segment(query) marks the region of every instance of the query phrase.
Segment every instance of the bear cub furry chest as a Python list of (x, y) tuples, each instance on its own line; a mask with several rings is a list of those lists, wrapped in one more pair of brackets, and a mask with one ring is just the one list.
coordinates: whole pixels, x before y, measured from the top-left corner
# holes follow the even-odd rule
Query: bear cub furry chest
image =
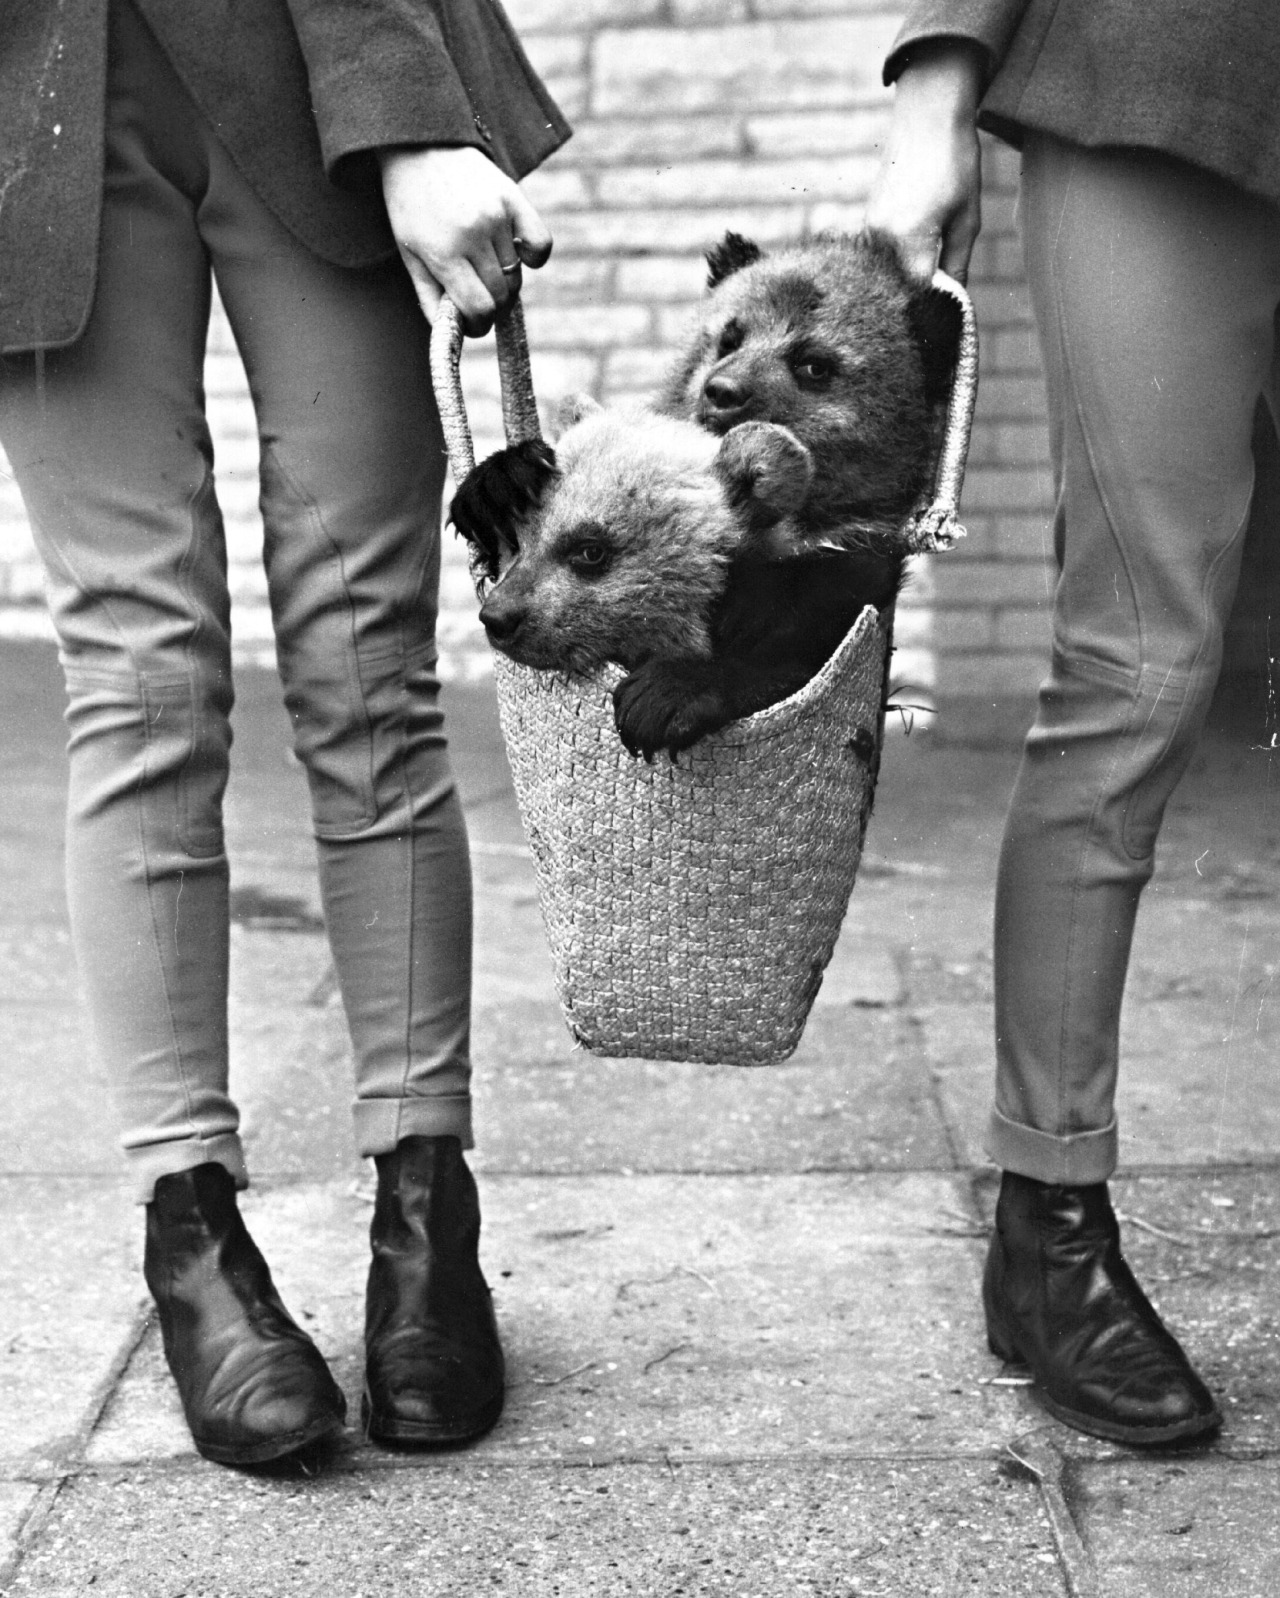
[[(652, 406), (658, 415), (724, 442), (746, 427), (757, 449), (732, 449), (715, 466), (730, 518), (708, 516), (704, 536), (683, 522), (676, 542), (662, 536), (660, 515), (647, 536), (634, 536), (644, 496), (625, 499), (624, 538), (577, 537), (574, 558), (551, 558), (551, 547), (575, 544), (570, 525), (607, 534), (626, 440), (614, 434), (614, 453), (576, 449), (571, 428), (555, 452), (540, 444), (510, 446), (479, 465), (461, 487), (451, 509), (455, 527), (483, 551), (495, 582), (480, 613), (494, 646), (528, 665), (578, 671), (598, 662), (602, 612), (607, 612), (612, 658), (629, 669), (613, 695), (619, 732), (632, 753), (676, 752), (726, 724), (790, 696), (823, 666), (868, 603), (881, 612), (893, 602), (903, 577), (902, 522), (926, 490), (959, 343), (960, 311), (952, 297), (909, 278), (891, 241), (875, 234), (825, 238), (767, 255), (751, 242), (731, 233), (708, 255), (709, 289), (696, 330)], [(575, 587), (600, 593), (606, 567), (611, 599), (592, 610), (595, 639), (588, 647), (571, 618), (592, 608), (565, 604)], [(785, 490), (755, 492), (756, 475), (778, 470), (778, 457), (787, 461)], [(673, 478), (688, 448), (673, 445)], [(668, 625), (674, 608), (687, 616), (684, 625)]]

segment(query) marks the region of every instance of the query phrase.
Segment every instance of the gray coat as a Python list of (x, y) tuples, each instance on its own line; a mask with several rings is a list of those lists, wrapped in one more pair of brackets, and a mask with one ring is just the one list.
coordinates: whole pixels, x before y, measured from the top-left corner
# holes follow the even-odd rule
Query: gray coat
[(1197, 0), (916, 0), (884, 66), (886, 83), (897, 77), (912, 46), (928, 39), (958, 36), (976, 41), (987, 52), (988, 80), (979, 119), (981, 125), (1017, 145), (1026, 130), (1044, 131), (1085, 146), (1141, 146), (1169, 153), (1217, 173), (1246, 190), (1280, 203), (1280, 0), (1233, 0), (1219, 5)]
[[(472, 145), (484, 149), (512, 176), (523, 176), (569, 136), (567, 125), (529, 65), (497, 0), (135, 0), (184, 82), (256, 192), (297, 238), (324, 258), (347, 267), (373, 264), (394, 254), (371, 152), (386, 145)], [(93, 298), (101, 201), (108, 0), (0, 0), (0, 353), (72, 343), (83, 329)]]

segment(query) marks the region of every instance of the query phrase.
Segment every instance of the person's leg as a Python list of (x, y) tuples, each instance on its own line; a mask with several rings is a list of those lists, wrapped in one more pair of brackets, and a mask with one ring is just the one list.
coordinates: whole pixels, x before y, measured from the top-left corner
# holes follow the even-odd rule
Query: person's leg
[(253, 223), (230, 169), (201, 207), (200, 224), (251, 384), (260, 430), (267, 571), (286, 698), (310, 784), (326, 922), (355, 1050), (357, 1147), (379, 1167), (367, 1316), (366, 1422), (373, 1436), (403, 1442), (455, 1442), (489, 1429), (503, 1405), (502, 1359), (489, 1294), (478, 1264), (479, 1208), (462, 1149), (471, 1146), (469, 1032), (472, 885), (463, 817), (448, 759), (434, 670), (444, 448), (430, 387), (427, 328), (400, 262), (358, 274), (330, 266), (301, 250), (262, 208)]
[(163, 115), (124, 7), (114, 7), (112, 22), (105, 190), (94, 312), (81, 339), (69, 349), (6, 360), (0, 380), (0, 427), (26, 503), (43, 563), (68, 691), (70, 778), (66, 864), (72, 931), (94, 1039), (112, 1080), (139, 1201), (149, 1200), (157, 1177), (217, 1159), (243, 1184), (237, 1112), (226, 1093), (227, 868), (220, 818), (230, 739), (231, 678), (223, 532), (214, 492), (201, 377), (209, 302), (209, 271), (184, 190), (201, 182), (200, 151), (175, 136), (157, 157), (150, 128)]
[(229, 619), (223, 535), (214, 493), (201, 379), (210, 290), (208, 261), (194, 224), (195, 200), (208, 178), (202, 148), (184, 96), (136, 14), (121, 2), (111, 6), (105, 187), (97, 293), (86, 333), (71, 349), (4, 362), (0, 377), (0, 428), (29, 508), (46, 571), (69, 693), (70, 751), (67, 869), (73, 936), (95, 1037), (115, 1088), (138, 1197), (147, 1207), (146, 1277), (157, 1302), (166, 1350), (197, 1446), (211, 1458), (253, 1464), (288, 1452), (341, 1425), (344, 1401), (313, 1345), (289, 1319), (236, 1209), (234, 1187), (246, 1180), (234, 1106), (227, 1094), (227, 867), (220, 816), (230, 741)]
[(470, 1147), (471, 880), (465, 826), (448, 756), (435, 672), (441, 510), (445, 457), (427, 366), (428, 330), (399, 261), (365, 273), (334, 268), (297, 247), (265, 211), (252, 231), (242, 226), (242, 212), (221, 213), (215, 186), (200, 213), (223, 299), (249, 374), (261, 438), (265, 557), (286, 701), (310, 784), (324, 910), (356, 1058), (355, 1122), (359, 1151), (369, 1157), (388, 1152), (406, 1135), (453, 1135)]
[[(1217, 679), (1223, 626), (1234, 592), (1253, 479), (1250, 439), (1256, 403), (1272, 384), (1275, 312), (1280, 293), (1280, 213), (1204, 173), (1148, 152), (1086, 151), (1048, 139), (1031, 140), (1024, 159), (1023, 218), (1029, 277), (1044, 351), (1058, 497), (1055, 538), (1060, 573), (1055, 595), (1052, 667), (1024, 754), (1003, 842), (996, 901), (997, 1089), (988, 1148), (1007, 1176), (1001, 1198), (1006, 1219), (1047, 1191), (1119, 1261), (1103, 1185), (1117, 1162), (1114, 1096), (1120, 1004), (1139, 893), (1150, 876), (1163, 807), (1191, 757)], [(1164, 1394), (1151, 1385), (1123, 1400), (1114, 1392), (1056, 1400), (1112, 1434), (1155, 1440), (1214, 1420), (1164, 1344)], [(1155, 1315), (1126, 1288), (1131, 1308), (1155, 1339)], [(1053, 1230), (1047, 1215), (1024, 1217), (1030, 1231)], [(1016, 1342), (1006, 1324), (996, 1343)]]
[(1217, 680), (1223, 627), (1234, 593), (1253, 480), (1250, 440), (1256, 403), (1271, 383), (1276, 300), (1280, 292), (1280, 213), (1207, 175), (1147, 152), (1087, 152), (1050, 140), (1032, 140), (1024, 164), (1023, 217), (1029, 276), (1043, 343), (1058, 494), (1055, 535), (1060, 574), (1055, 594), (1052, 666), (1024, 755), (1004, 840), (997, 894), (997, 1098), (988, 1147), (1000, 1165), (1049, 1182), (1105, 1181), (1117, 1161), (1113, 1107), (1120, 1003), (1138, 895), (1153, 869), (1155, 839), (1166, 801), (1190, 758)]

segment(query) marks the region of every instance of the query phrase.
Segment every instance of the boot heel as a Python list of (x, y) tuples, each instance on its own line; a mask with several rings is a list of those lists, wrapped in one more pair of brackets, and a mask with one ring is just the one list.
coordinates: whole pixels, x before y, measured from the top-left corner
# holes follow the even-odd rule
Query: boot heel
[(984, 1311), (988, 1348), (995, 1357), (1009, 1364), (1023, 1364), (1024, 1360), (996, 1310), (995, 1294), (988, 1289), (984, 1294)]

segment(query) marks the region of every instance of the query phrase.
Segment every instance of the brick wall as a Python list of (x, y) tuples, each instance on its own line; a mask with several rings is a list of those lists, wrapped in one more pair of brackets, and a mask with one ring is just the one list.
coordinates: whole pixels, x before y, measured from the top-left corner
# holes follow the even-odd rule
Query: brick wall
[[(583, 390), (605, 401), (650, 392), (683, 336), (703, 283), (702, 251), (730, 226), (768, 245), (859, 224), (891, 98), (879, 83), (880, 65), (900, 21), (901, 8), (868, 0), (508, 0), (531, 55), (578, 131), (572, 142), (526, 185), (557, 237), (552, 264), (527, 278), (526, 303), (537, 390), (546, 403)], [(995, 145), (986, 149), (985, 225), (970, 278), (981, 325), (982, 386), (963, 511), (970, 537), (957, 551), (921, 563), (899, 610), (897, 676), (943, 695), (994, 699), (1031, 692), (1043, 671), (1047, 632), (1049, 481), (1040, 376), (1014, 229), (1016, 157)], [(256, 449), (238, 361), (221, 316), (214, 316), (207, 379), (222, 501), (228, 519), (237, 638), (249, 652), (266, 648), (256, 504)], [(39, 628), (38, 576), (14, 494), (0, 485), (0, 625)], [(448, 671), (469, 674), (486, 668), (463, 564), (455, 546), (447, 560), (442, 644)], [(498, 443), (496, 376), (487, 346), (468, 350), (465, 379), (480, 449)]]

